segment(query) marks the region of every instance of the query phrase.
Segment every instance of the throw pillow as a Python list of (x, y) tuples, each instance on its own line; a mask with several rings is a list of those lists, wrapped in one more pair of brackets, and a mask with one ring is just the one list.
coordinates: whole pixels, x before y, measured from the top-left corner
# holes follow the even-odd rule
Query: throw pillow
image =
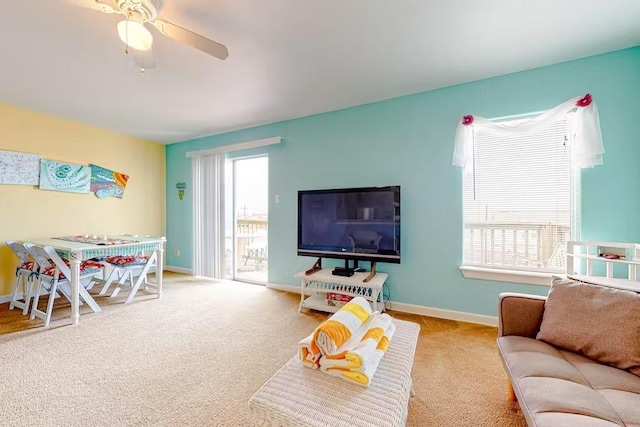
[(588, 284), (565, 279), (555, 278), (548, 295), (542, 321), (537, 339), (563, 349), (578, 353), (601, 363), (629, 371), (640, 376), (640, 294), (630, 291)]

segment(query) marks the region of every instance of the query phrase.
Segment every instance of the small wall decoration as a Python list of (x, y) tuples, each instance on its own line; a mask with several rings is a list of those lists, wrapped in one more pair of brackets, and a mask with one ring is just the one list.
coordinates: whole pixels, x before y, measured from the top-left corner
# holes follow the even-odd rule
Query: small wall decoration
[(186, 186), (186, 183), (178, 183), (177, 182), (176, 187), (178, 190), (178, 194), (179, 200), (181, 200), (183, 199)]
[(91, 178), (90, 191), (94, 192), (98, 198), (104, 198), (111, 197), (122, 198), (124, 193), (125, 188), (129, 178), (128, 175), (110, 170), (97, 165), (91, 164)]
[(40, 170), (40, 181), (39, 185), (40, 189), (79, 193), (89, 193), (90, 189), (91, 175), (91, 168), (87, 166), (73, 164), (47, 160), (42, 160)]
[(0, 184), (36, 185), (39, 183), (40, 168), (41, 156), (36, 154), (7, 151), (0, 151)]

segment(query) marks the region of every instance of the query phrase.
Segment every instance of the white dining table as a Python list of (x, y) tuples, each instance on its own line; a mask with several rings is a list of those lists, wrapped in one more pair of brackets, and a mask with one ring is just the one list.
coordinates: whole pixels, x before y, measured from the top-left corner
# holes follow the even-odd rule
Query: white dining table
[(79, 304), (80, 266), (81, 262), (92, 258), (119, 255), (134, 255), (143, 251), (148, 252), (155, 251), (157, 255), (157, 266), (155, 274), (156, 290), (158, 299), (162, 294), (162, 273), (164, 246), (166, 239), (162, 237), (109, 236), (104, 237), (127, 242), (119, 244), (105, 244), (83, 243), (55, 238), (48, 238), (29, 240), (29, 242), (39, 246), (51, 246), (64, 258), (70, 260), (71, 279), (71, 317), (73, 325), (79, 322)]

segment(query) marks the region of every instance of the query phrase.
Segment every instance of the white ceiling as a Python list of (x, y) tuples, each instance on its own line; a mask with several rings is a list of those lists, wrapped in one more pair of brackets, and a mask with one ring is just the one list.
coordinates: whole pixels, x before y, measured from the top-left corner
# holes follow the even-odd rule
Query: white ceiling
[(155, 141), (167, 143), (324, 112), (616, 50), (640, 44), (640, 0), (200, 0), (165, 0), (160, 17), (227, 45), (230, 57), (224, 62), (153, 32), (157, 67), (141, 75), (116, 34), (116, 23), (123, 18), (69, 5), (63, 0), (3, 0), (0, 11), (0, 102)]

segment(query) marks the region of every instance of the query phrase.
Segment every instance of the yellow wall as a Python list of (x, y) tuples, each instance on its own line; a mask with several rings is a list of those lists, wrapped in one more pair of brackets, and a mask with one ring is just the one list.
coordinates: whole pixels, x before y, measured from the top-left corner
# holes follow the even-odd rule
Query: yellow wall
[(123, 198), (98, 199), (94, 193), (78, 194), (40, 190), (35, 186), (11, 185), (0, 185), (0, 296), (10, 294), (17, 259), (5, 243), (8, 240), (21, 240), (79, 234), (112, 234), (129, 233), (143, 235), (165, 235), (165, 147), (159, 144), (85, 125), (67, 121), (0, 104), (0, 150), (18, 151), (40, 154), (43, 158), (87, 165), (92, 163), (130, 175)]

